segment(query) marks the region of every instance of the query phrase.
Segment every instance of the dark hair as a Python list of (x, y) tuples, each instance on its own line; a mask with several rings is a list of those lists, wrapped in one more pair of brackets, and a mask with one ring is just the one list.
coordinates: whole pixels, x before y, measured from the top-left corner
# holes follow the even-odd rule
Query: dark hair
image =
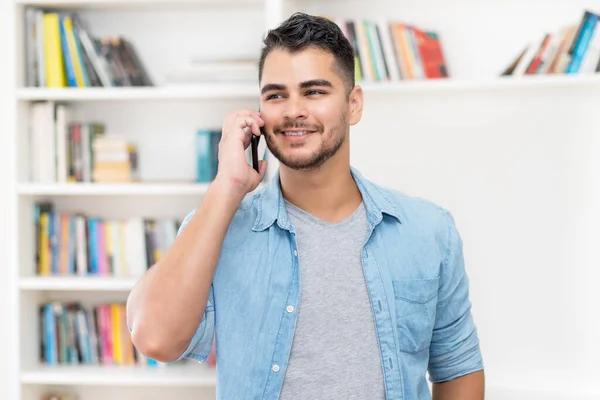
[(340, 28), (335, 22), (323, 17), (309, 15), (305, 13), (296, 12), (283, 22), (275, 29), (269, 31), (263, 41), (263, 48), (261, 52), (259, 64), (259, 81), (262, 77), (263, 67), (266, 56), (273, 50), (282, 49), (292, 52), (302, 51), (307, 48), (314, 47), (322, 49), (331, 53), (337, 62), (340, 73), (347, 89), (348, 95), (355, 84), (355, 66), (354, 51), (352, 46)]

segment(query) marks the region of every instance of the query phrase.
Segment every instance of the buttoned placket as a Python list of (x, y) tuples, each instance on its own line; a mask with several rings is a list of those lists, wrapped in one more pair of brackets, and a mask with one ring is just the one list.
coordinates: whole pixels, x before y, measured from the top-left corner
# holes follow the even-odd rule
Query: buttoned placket
[(271, 366), (270, 373), (267, 379), (263, 399), (277, 399), (283, 384), (285, 369), (285, 365), (289, 359), (297, 320), (297, 312), (295, 312), (298, 306), (300, 291), (300, 273), (296, 234), (292, 225), (288, 231), (291, 241), (291, 255), (292, 281), (284, 309), (280, 328), (276, 339)]
[(402, 373), (397, 356), (396, 347), (396, 341), (392, 324), (393, 319), (391, 318), (389, 304), (382, 289), (381, 275), (376, 270), (378, 267), (369, 242), (373, 232), (380, 220), (374, 221), (370, 221), (368, 234), (362, 248), (361, 255), (362, 267), (368, 294), (370, 299), (381, 359), (383, 376), (385, 387), (386, 399), (393, 400), (400, 399), (404, 399), (404, 395), (402, 383)]

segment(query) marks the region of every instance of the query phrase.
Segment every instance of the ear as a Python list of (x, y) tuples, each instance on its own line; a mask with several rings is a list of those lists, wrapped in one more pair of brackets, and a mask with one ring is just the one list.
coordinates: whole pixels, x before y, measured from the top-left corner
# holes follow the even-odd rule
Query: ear
[(361, 86), (355, 85), (350, 94), (348, 102), (349, 102), (349, 110), (348, 121), (350, 126), (357, 124), (360, 120), (362, 116), (363, 106), (363, 91)]

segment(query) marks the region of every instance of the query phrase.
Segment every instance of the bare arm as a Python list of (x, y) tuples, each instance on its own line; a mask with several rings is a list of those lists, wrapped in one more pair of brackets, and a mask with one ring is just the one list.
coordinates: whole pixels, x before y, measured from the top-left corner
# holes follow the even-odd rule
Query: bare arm
[(240, 200), (219, 182), (215, 182), (209, 189), (205, 198), (188, 224), (165, 254), (163, 258), (149, 269), (131, 291), (127, 304), (127, 315), (133, 343), (145, 355), (160, 361), (171, 361), (177, 358), (185, 349), (199, 324), (205, 308), (213, 276), (226, 232)]
[(484, 398), (485, 386), (484, 371), (483, 370), (468, 374), (453, 380), (441, 383), (434, 383), (432, 388), (433, 396), (433, 400), (483, 400)]
[(165, 362), (174, 361), (184, 352), (200, 323), (205, 310), (213, 278), (227, 230), (244, 195), (258, 186), (266, 170), (266, 162), (261, 161), (259, 174), (247, 164), (244, 152), (250, 142), (250, 133), (243, 130), (244, 126), (252, 126), (252, 133), (258, 134), (263, 123), (257, 113), (250, 111), (240, 111), (228, 117), (224, 123), (223, 134), (219, 147), (219, 172), (194, 215), (162, 258), (145, 273), (132, 290), (127, 301), (127, 321), (131, 331), (132, 342), (141, 353), (156, 360)]

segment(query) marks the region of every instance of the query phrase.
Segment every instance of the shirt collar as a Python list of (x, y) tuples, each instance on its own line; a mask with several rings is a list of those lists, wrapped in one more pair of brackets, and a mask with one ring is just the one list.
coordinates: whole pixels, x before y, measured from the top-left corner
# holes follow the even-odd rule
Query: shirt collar
[[(277, 170), (270, 182), (259, 195), (257, 204), (258, 211), (252, 230), (259, 231), (266, 229), (276, 222), (280, 228), (290, 230), (290, 224), (280, 186), (280, 177), (279, 170)], [(366, 179), (362, 175), (356, 168), (350, 167), (352, 175), (362, 196), (363, 201), (368, 217), (369, 223), (373, 226), (377, 225), (383, 218), (384, 213), (391, 216), (402, 222), (404, 216), (397, 202), (393, 202), (389, 193), (385, 192), (382, 188)]]

